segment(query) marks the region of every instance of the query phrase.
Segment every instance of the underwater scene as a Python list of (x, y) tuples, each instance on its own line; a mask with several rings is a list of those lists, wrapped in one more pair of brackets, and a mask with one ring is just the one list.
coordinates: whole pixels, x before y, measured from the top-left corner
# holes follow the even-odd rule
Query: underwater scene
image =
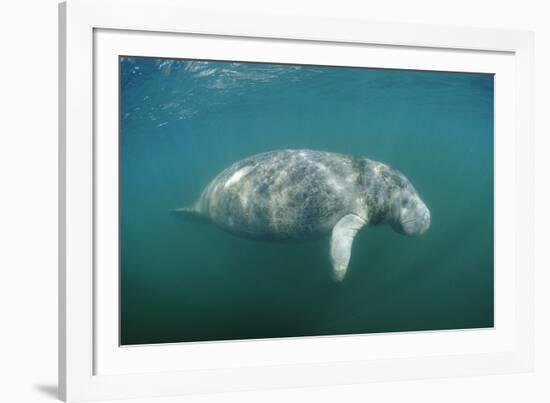
[(127, 345), (481, 328), (494, 327), (493, 182), (494, 76), (489, 74), (173, 59), (124, 56), (119, 57), (120, 98), (119, 178), (120, 282), (120, 345)]

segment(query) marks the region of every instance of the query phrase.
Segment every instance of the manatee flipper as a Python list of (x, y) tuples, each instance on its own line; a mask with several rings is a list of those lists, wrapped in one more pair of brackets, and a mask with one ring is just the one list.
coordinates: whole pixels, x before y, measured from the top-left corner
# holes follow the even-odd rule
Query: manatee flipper
[(170, 212), (177, 215), (194, 222), (207, 222), (210, 220), (195, 207), (181, 207), (183, 208), (178, 208), (170, 210)]
[(342, 281), (345, 276), (350, 258), (353, 241), (356, 234), (366, 223), (366, 221), (360, 217), (354, 214), (348, 214), (339, 220), (337, 224), (333, 227), (330, 243), (330, 251), (334, 277), (336, 281)]

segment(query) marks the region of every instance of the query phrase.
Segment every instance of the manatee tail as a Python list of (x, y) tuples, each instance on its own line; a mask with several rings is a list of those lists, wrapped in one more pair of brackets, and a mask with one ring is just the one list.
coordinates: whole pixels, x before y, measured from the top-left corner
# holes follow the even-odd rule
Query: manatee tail
[(209, 222), (208, 218), (203, 214), (195, 207), (181, 207), (183, 208), (178, 208), (170, 210), (171, 213), (192, 222)]

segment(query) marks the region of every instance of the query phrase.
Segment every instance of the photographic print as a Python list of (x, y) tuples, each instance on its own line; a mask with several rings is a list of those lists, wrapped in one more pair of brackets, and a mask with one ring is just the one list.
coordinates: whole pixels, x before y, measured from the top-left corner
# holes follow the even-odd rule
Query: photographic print
[(204, 60), (120, 56), (119, 61), (119, 122), (120, 345), (127, 345), (349, 335), (391, 332), (492, 328), (494, 324), (493, 186), (494, 74)]

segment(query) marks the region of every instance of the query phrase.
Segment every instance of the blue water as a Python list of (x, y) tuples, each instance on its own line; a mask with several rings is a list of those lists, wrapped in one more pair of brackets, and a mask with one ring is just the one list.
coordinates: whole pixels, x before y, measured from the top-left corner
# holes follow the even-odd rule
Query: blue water
[[(182, 60), (124, 57), (120, 59), (120, 198), (121, 344), (133, 344), (450, 329), (493, 327), (493, 75), (478, 74)], [(234, 162), (256, 153), (283, 148), (305, 148), (359, 155), (387, 163), (407, 176), (431, 210), (432, 226), (423, 236), (412, 238), (397, 234), (388, 226), (366, 228), (356, 236), (347, 276), (341, 284), (332, 280), (327, 238), (298, 244), (270, 243), (241, 239), (208, 224), (188, 221), (169, 213), (170, 209), (194, 204), (209, 181)]]

